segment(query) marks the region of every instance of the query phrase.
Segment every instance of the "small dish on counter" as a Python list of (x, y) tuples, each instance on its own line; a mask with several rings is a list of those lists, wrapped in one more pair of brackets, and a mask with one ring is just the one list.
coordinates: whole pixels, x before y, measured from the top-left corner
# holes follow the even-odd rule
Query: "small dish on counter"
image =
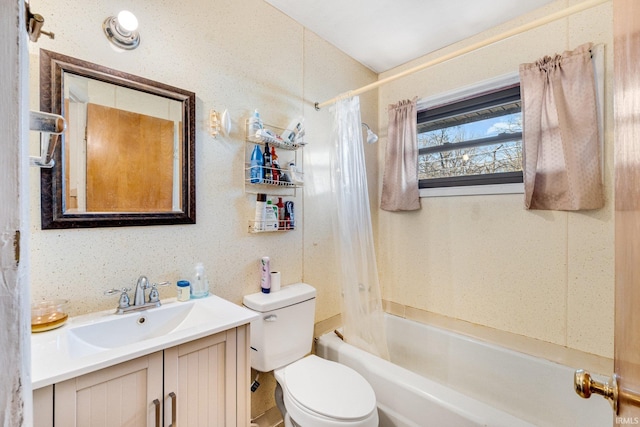
[(45, 300), (33, 303), (31, 306), (31, 329), (32, 333), (48, 331), (60, 327), (67, 321), (68, 317), (66, 309), (69, 300), (63, 299), (55, 299), (53, 300)]

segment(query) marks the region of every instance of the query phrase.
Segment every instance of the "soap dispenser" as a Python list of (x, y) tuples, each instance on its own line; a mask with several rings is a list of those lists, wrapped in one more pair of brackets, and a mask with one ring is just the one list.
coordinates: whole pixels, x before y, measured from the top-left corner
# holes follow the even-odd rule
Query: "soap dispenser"
[(190, 284), (191, 296), (192, 299), (197, 298), (201, 298), (205, 297), (209, 295), (209, 284), (205, 274), (203, 262), (202, 264), (201, 262), (196, 264), (194, 277)]

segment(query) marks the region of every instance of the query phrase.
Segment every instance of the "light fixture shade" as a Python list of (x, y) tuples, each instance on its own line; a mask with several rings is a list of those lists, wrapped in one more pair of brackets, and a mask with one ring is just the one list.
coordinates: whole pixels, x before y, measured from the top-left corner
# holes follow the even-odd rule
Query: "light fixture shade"
[(106, 36), (111, 43), (118, 48), (126, 50), (132, 50), (138, 47), (140, 40), (140, 36), (137, 30), (138, 25), (138, 21), (134, 14), (128, 11), (124, 10), (119, 13), (117, 17), (113, 16), (107, 18), (103, 23), (103, 29)]
[(117, 24), (124, 30), (128, 32), (132, 32), (138, 29), (138, 21), (136, 17), (132, 12), (125, 10), (118, 13), (117, 20)]

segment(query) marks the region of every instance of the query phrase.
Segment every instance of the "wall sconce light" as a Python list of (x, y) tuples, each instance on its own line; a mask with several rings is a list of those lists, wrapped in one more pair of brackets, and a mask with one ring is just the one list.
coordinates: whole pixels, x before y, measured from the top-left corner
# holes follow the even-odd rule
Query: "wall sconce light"
[(124, 10), (119, 13), (117, 17), (113, 16), (107, 18), (103, 24), (103, 29), (107, 38), (112, 44), (121, 49), (130, 50), (137, 48), (140, 42), (140, 36), (137, 30), (138, 26), (138, 21), (134, 14), (128, 11)]

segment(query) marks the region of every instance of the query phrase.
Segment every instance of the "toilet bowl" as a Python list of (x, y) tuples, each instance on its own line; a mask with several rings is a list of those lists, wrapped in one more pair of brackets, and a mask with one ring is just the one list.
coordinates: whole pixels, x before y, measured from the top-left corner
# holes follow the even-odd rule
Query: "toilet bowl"
[(370, 385), (361, 375), (347, 366), (311, 355), (274, 371), (275, 378), (283, 389), (283, 398), (287, 413), (294, 422), (290, 426), (319, 427), (374, 427), (378, 425), (378, 418), (375, 395)]
[(316, 289), (307, 284), (299, 283), (283, 287), (277, 292), (268, 294), (258, 293), (245, 296), (242, 302), (246, 307), (260, 314), (259, 318), (251, 323), (251, 364), (254, 369), (261, 372), (273, 371), (282, 393), (276, 389), (276, 401), (281, 410), (286, 427), (378, 427), (378, 417), (375, 394), (369, 383), (356, 371), (344, 365), (310, 355), (314, 326)]

